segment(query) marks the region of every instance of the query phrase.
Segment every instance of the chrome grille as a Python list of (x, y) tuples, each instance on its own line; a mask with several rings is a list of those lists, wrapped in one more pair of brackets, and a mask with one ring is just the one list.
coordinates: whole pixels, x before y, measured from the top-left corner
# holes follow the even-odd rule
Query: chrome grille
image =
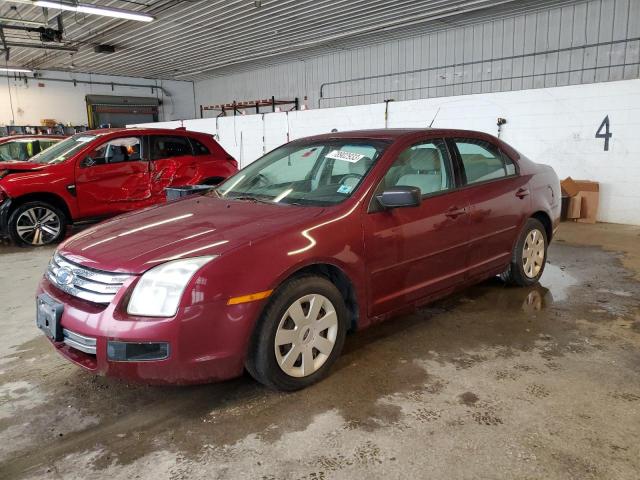
[(49, 264), (46, 274), (47, 278), (59, 289), (71, 295), (94, 303), (103, 304), (107, 304), (111, 302), (124, 283), (132, 277), (132, 275), (111, 273), (87, 268), (79, 265), (68, 260), (56, 253)]
[(84, 336), (66, 329), (63, 329), (63, 340), (65, 344), (73, 348), (88, 354), (95, 355), (96, 353), (96, 338)]

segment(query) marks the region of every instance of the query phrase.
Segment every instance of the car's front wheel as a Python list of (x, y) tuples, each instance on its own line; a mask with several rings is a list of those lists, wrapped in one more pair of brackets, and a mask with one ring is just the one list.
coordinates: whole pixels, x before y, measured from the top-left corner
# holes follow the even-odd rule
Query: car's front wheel
[(35, 201), (21, 204), (11, 213), (8, 223), (8, 233), (14, 243), (20, 246), (41, 246), (55, 243), (61, 240), (65, 233), (67, 220), (65, 214), (58, 208), (48, 203), (41, 201)]
[(521, 232), (512, 252), (512, 260), (505, 272), (501, 274), (501, 278), (508, 283), (520, 286), (529, 286), (537, 283), (544, 271), (547, 255), (548, 240), (545, 228), (541, 222), (534, 218), (529, 218)]
[(277, 290), (256, 326), (246, 366), (248, 370), (255, 379), (269, 387), (279, 390), (291, 391), (303, 388), (322, 379), (327, 373), (340, 354), (344, 343), (348, 322), (348, 315), (344, 300), (338, 289), (327, 279), (317, 276), (302, 276), (289, 281)]

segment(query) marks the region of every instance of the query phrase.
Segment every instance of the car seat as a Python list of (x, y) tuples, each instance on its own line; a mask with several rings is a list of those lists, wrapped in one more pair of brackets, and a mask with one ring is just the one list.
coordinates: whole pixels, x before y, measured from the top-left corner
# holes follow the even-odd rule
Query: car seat
[(409, 162), (409, 167), (412, 172), (401, 175), (395, 185), (419, 187), (423, 195), (443, 190), (443, 178), (441, 168), (442, 164), (441, 156), (438, 150), (434, 148), (422, 148), (414, 150)]
[(109, 163), (120, 163), (126, 161), (127, 158), (126, 147), (113, 145), (111, 147), (111, 154), (109, 159)]
[[(368, 172), (372, 165), (373, 161), (370, 157), (364, 157), (356, 162), (350, 162), (348, 168), (350, 174), (360, 175), (362, 177)], [(356, 185), (360, 182), (361, 178), (352, 177), (348, 177), (342, 184), (347, 186), (353, 189)]]

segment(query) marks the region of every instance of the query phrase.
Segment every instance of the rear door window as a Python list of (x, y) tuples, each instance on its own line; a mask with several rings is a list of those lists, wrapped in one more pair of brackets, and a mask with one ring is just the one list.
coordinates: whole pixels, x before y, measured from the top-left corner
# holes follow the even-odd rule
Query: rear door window
[(151, 149), (151, 160), (157, 160), (169, 158), (194, 155), (188, 138), (181, 136), (154, 136), (156, 135), (150, 137)]
[(460, 156), (466, 177), (466, 184), (474, 184), (506, 177), (511, 176), (516, 174), (516, 169), (514, 164), (511, 160), (492, 144), (483, 140), (471, 139), (454, 139), (455, 144)]

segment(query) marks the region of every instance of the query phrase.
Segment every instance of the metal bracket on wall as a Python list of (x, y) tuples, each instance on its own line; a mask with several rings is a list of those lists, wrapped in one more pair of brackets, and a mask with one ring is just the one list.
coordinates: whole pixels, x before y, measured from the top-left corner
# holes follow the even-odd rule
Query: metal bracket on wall
[(292, 105), (291, 111), (300, 109), (299, 98), (297, 97), (292, 100), (277, 100), (273, 95), (271, 99), (267, 99), (247, 101), (234, 101), (226, 104), (208, 105), (209, 106), (200, 105), (200, 118), (204, 118), (204, 111), (220, 111), (219, 116), (226, 116), (228, 111), (232, 111), (234, 116), (240, 114), (240, 115), (244, 114), (241, 110), (249, 108), (255, 108), (255, 113), (258, 114), (262, 113), (260, 109), (264, 107), (270, 107), (272, 112), (275, 112), (277, 106)]

